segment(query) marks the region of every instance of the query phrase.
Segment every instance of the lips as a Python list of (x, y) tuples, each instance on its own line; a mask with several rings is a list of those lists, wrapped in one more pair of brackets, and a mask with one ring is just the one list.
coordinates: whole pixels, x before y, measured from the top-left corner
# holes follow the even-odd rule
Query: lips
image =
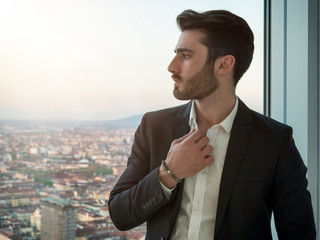
[(178, 87), (179, 86), (181, 82), (177, 81), (174, 80), (174, 87)]
[(171, 76), (174, 82), (174, 86), (177, 87), (182, 81), (182, 77), (181, 76), (176, 74), (172, 74), (172, 76)]

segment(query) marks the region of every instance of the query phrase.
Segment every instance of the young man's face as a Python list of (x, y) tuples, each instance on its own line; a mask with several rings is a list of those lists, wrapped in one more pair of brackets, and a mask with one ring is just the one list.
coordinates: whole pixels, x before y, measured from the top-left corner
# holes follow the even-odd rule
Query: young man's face
[(175, 56), (168, 67), (168, 71), (172, 73), (172, 78), (174, 81), (174, 95), (178, 100), (202, 99), (212, 94), (216, 90), (218, 86), (214, 72), (213, 64), (206, 64), (207, 60), (208, 50), (206, 46), (201, 43), (201, 39), (205, 37), (204, 33), (198, 30), (187, 30), (182, 32), (175, 50), (176, 55)]

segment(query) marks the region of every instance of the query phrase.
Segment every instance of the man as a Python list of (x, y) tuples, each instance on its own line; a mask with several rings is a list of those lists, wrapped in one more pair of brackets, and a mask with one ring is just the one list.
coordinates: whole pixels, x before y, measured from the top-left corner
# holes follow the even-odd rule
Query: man
[(181, 106), (145, 114), (136, 132), (131, 155), (126, 169), (111, 193), (109, 203), (109, 211), (115, 226), (121, 230), (128, 230), (147, 221), (147, 239), (219, 239), (224, 240), (249, 239), (272, 239), (270, 221), (273, 212), (279, 239), (315, 239), (315, 228), (310, 196), (307, 190), (306, 168), (294, 144), (291, 128), (250, 110), (234, 93), (237, 83), (251, 63), (254, 48), (252, 31), (245, 20), (227, 11), (210, 11), (202, 13), (186, 10), (177, 17), (177, 22), (182, 32), (175, 50), (175, 56), (168, 68), (174, 82), (174, 96), (178, 99), (192, 101)]

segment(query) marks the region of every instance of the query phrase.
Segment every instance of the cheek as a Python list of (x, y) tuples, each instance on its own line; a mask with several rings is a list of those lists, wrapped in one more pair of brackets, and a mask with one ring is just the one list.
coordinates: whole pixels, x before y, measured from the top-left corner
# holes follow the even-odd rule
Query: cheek
[(184, 69), (184, 75), (188, 76), (188, 78), (195, 76), (195, 75), (201, 71), (202, 68), (203, 67), (198, 64), (194, 64), (190, 63), (191, 64), (185, 64)]
[(202, 70), (203, 70), (206, 65), (206, 61), (204, 59), (200, 58), (195, 58), (187, 62), (187, 67), (190, 71), (194, 73), (198, 73)]

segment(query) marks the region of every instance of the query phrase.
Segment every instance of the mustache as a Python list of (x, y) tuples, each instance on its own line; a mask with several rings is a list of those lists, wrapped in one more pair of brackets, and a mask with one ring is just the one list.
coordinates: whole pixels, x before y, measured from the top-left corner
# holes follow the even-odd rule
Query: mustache
[(182, 77), (180, 75), (176, 74), (172, 74), (171, 78), (172, 77), (174, 79), (176, 79), (181, 81), (182, 79)]

